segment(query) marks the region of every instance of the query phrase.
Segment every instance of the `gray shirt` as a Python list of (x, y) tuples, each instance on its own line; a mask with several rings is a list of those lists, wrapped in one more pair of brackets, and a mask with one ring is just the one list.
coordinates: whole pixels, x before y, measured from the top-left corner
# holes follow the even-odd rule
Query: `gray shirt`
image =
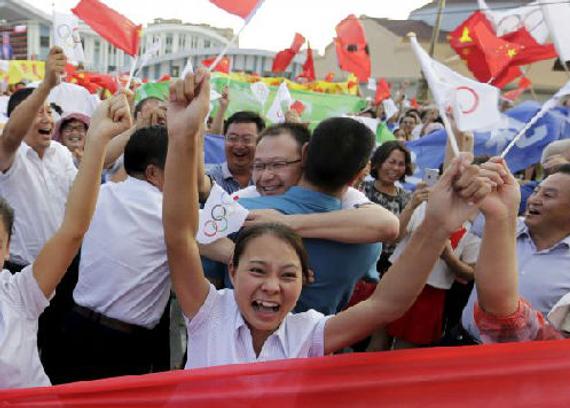
[[(570, 292), (570, 235), (548, 249), (538, 251), (531, 237), (523, 218), (519, 218), (517, 228), (517, 239), (516, 244), (519, 278), (519, 290), (520, 296), (526, 299), (532, 307), (538, 310), (546, 316), (561, 297)], [(477, 300), (477, 292), (473, 290), (462, 315), (462, 325), (474, 338), (479, 339), (479, 331), (473, 318), (474, 305)], [(482, 217), (478, 217), (473, 227), (472, 232), (477, 235), (482, 235)]]
[[(229, 169), (227, 162), (222, 162), (224, 163), (214, 165), (214, 166), (207, 170), (207, 174), (210, 178), (213, 181), (217, 184), (230, 195), (236, 192), (242, 188), (237, 180), (234, 178)], [(252, 180), (250, 180), (249, 185), (253, 184)]]

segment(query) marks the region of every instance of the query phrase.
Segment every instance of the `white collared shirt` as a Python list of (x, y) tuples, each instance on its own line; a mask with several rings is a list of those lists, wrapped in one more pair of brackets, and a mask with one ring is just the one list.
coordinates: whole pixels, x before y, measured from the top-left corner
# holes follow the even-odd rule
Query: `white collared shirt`
[(244, 320), (236, 303), (233, 290), (227, 289), (217, 291), (214, 286), (210, 285), (209, 293), (206, 300), (194, 318), (190, 320), (186, 318), (188, 337), (188, 343), (186, 369), (221, 365), (256, 362), (293, 358), (317, 357), (324, 355), (324, 329), (328, 317), (314, 310), (296, 314), (289, 313), (276, 331), (268, 337), (262, 348), (260, 355), (256, 356), (250, 331)]
[(0, 174), (0, 194), (15, 210), (14, 233), (11, 240), (10, 251), (10, 260), (19, 264), (31, 264), (43, 246), (59, 227), (63, 219), (68, 192), (77, 173), (71, 152), (64, 146), (53, 140), (41, 160), (38, 154), (23, 141), (16, 152), (13, 164), (6, 172)]
[(40, 315), (49, 304), (33, 275), (31, 264), (20, 272), (13, 275), (7, 270), (0, 271), (0, 388), (17, 388), (41, 386), (49, 386), (50, 382), (43, 368), (38, 354), (37, 339), (38, 319)]
[(83, 241), (78, 280), (73, 296), (76, 303), (118, 320), (152, 329), (159, 321), (169, 298), (170, 283), (162, 221), (162, 192), (146, 181), (128, 177), (125, 181), (118, 183), (110, 183), (102, 185), (93, 219)]

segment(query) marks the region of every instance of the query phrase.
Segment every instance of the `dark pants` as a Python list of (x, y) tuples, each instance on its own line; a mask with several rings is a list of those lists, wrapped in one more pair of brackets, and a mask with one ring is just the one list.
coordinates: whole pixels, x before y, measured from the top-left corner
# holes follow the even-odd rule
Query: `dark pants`
[(463, 327), (460, 322), (459, 324), (449, 330), (435, 346), (442, 347), (463, 346), (476, 345), (480, 344), (477, 340), (472, 337)]
[[(102, 319), (100, 314), (93, 312), (92, 316), (85, 313), (87, 309), (74, 307), (65, 318), (61, 330), (62, 335), (59, 353), (61, 360), (57, 370), (53, 370), (50, 378), (54, 384), (76, 381), (98, 379), (126, 375), (134, 375), (145, 374), (165, 368), (163, 359), (156, 356), (168, 356), (167, 360), (169, 365), (169, 343), (160, 324), (152, 330), (106, 318)], [(162, 366), (157, 368), (157, 361)], [(111, 325), (109, 321), (116, 323)]]

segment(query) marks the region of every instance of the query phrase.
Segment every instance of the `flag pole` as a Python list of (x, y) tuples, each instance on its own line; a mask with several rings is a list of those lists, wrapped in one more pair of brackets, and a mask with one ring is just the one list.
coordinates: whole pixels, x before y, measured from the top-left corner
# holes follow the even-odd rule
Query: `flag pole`
[(543, 108), (522, 128), (500, 155), (501, 158), (505, 158), (509, 152), (523, 135), (541, 118), (542, 118), (548, 109)]
[(260, 0), (255, 7), (247, 17), (244, 21), (243, 25), (241, 27), (231, 40), (227, 43), (225, 47), (210, 66), (208, 69), (208, 72), (212, 72), (216, 67), (224, 56), (225, 56), (229, 49), (235, 42), (261, 6), (265, 0)]
[(130, 85), (134, 76), (134, 72), (137, 64), (138, 62), (138, 53), (134, 58), (131, 66), (127, 83), (125, 87), (126, 91), (130, 89)]

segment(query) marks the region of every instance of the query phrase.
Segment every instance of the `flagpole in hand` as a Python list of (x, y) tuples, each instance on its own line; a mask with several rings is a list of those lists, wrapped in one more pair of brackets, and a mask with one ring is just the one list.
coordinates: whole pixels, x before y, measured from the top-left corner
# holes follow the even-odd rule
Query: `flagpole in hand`
[(228, 43), (222, 51), (216, 58), (213, 62), (208, 69), (208, 72), (212, 72), (220, 62), (221, 60), (226, 54), (229, 49), (235, 42), (239, 36), (251, 20), (261, 6), (265, 0), (260, 0), (255, 7), (247, 17), (244, 21), (243, 25)]
[(125, 87), (126, 90), (130, 89), (130, 85), (134, 76), (135, 69), (138, 62), (138, 53), (134, 58), (131, 67), (127, 83)]

